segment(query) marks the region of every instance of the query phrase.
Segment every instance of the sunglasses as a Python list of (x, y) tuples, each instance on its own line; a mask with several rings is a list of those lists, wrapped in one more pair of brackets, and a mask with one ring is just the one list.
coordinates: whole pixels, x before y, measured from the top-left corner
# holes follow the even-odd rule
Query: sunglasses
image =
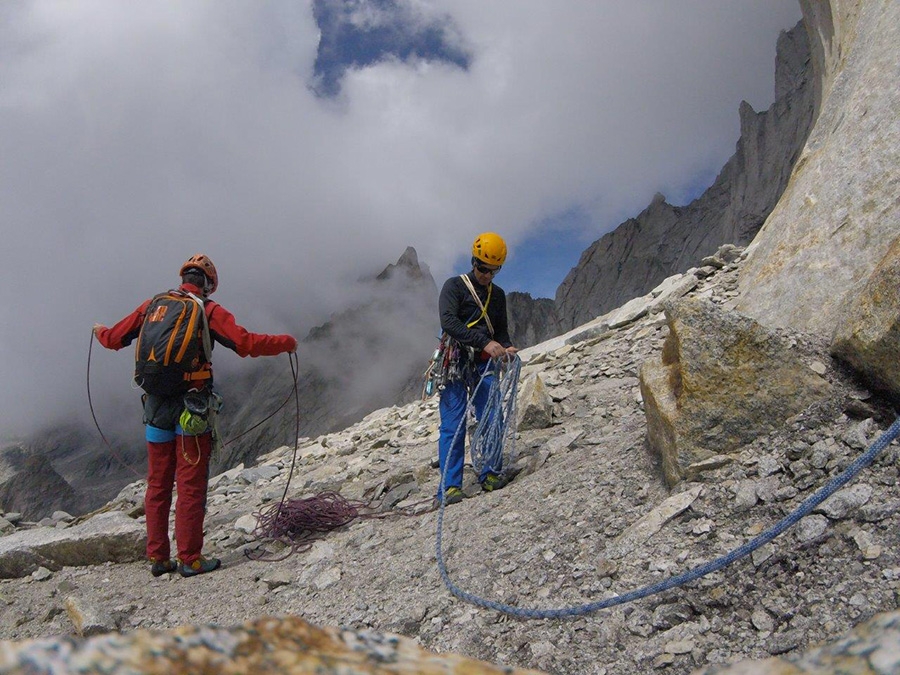
[(500, 271), (501, 267), (490, 268), (478, 263), (475, 264), (475, 269), (483, 274), (495, 275)]

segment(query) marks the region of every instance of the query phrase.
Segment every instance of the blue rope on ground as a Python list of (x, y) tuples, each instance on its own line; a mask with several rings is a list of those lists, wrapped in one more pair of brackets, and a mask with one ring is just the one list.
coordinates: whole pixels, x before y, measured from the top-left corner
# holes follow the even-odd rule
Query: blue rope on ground
[(768, 543), (811, 513), (815, 508), (854, 478), (861, 470), (871, 464), (874, 460), (900, 433), (900, 418), (898, 418), (880, 437), (843, 472), (832, 479), (818, 491), (802, 502), (798, 508), (766, 531), (725, 555), (673, 577), (605, 600), (574, 606), (550, 609), (528, 609), (486, 599), (464, 591), (454, 584), (447, 571), (442, 549), (443, 502), (439, 508), (436, 541), (436, 554), (439, 570), (445, 585), (451, 593), (463, 601), (520, 618), (531, 619), (555, 619), (581, 616), (600, 610), (641, 599), (683, 585), (724, 568)]

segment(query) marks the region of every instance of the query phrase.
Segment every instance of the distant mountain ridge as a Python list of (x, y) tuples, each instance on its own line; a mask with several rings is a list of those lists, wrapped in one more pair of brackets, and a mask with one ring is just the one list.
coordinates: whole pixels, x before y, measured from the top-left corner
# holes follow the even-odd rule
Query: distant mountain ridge
[[(398, 260), (373, 277), (360, 279), (358, 287), (360, 298), (356, 305), (334, 315), (325, 323), (310, 330), (297, 349), (300, 363), (299, 384), (301, 418), (300, 435), (315, 436), (343, 428), (380, 407), (409, 403), (421, 395), (422, 375), (439, 327), (437, 312), (437, 287), (427, 266), (419, 262), (416, 250), (409, 246)], [(238, 434), (259, 420), (265, 412), (274, 410), (290, 394), (291, 384), (283, 364), (269, 364), (247, 383), (231, 392), (231, 397), (240, 404), (230, 416), (223, 434), (226, 438)], [(242, 462), (252, 462), (258, 454), (280, 444), (291, 442), (296, 425), (296, 407), (292, 400), (272, 421), (225, 447), (215, 467), (221, 470)]]
[(712, 186), (690, 204), (680, 207), (667, 203), (663, 194), (657, 194), (646, 209), (596, 241), (584, 251), (577, 266), (571, 270), (556, 292), (555, 305), (562, 331), (569, 330), (648, 292), (669, 276), (686, 271), (723, 244), (746, 245), (752, 240), (774, 208), (787, 185), (793, 166), (803, 147), (813, 122), (814, 88), (811, 83), (809, 38), (801, 22), (778, 38), (775, 79), (775, 101), (767, 111), (756, 113), (746, 101), (740, 105), (741, 135), (734, 154), (724, 166)]

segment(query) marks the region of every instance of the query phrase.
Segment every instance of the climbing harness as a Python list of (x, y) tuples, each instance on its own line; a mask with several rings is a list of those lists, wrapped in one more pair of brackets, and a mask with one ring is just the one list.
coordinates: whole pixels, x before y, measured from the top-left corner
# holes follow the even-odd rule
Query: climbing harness
[[(442, 549), (442, 534), (444, 507), (443, 502), (439, 508), (436, 538), (436, 556), (440, 574), (445, 585), (452, 594), (465, 602), (520, 618), (531, 619), (555, 619), (582, 616), (600, 610), (641, 599), (683, 585), (724, 568), (768, 543), (811, 513), (815, 508), (854, 478), (862, 469), (870, 465), (879, 454), (895, 439), (900, 435), (900, 418), (898, 418), (880, 437), (843, 472), (829, 481), (826, 485), (802, 502), (796, 510), (756, 537), (725, 555), (670, 578), (605, 600), (574, 606), (551, 609), (529, 609), (487, 599), (462, 590), (451, 580), (447, 571)], [(443, 492), (444, 477), (442, 474), (441, 487)]]
[[(465, 347), (445, 333), (441, 336), (440, 341), (424, 374), (424, 380), (422, 400), (426, 400), (430, 396), (443, 390), (448, 383), (455, 381), (467, 382), (472, 379), (471, 371), (474, 360), (474, 349)], [(467, 358), (463, 353), (467, 351)]]
[(467, 274), (464, 274), (459, 276), (466, 286), (479, 308), (480, 312), (479, 316), (466, 324), (466, 328), (472, 328), (483, 318), (491, 336), (494, 336), (494, 330), (490, 319), (487, 314), (487, 309), (491, 299), (493, 284), (489, 284), (486, 301), (483, 304)]
[[(273, 417), (286, 405), (292, 396), (298, 399), (297, 404), (297, 427), (299, 436), (299, 402), (297, 388), (297, 382), (299, 375), (299, 368), (296, 354), (290, 353), (289, 357), (291, 365), (293, 386), (285, 400), (270, 414), (244, 431), (221, 444), (217, 423), (217, 414), (222, 404), (222, 399), (220, 395), (214, 392), (210, 393), (211, 400), (208, 404), (207, 425), (213, 429), (213, 454), (239, 438), (249, 433), (260, 426)], [(91, 372), (92, 350), (95, 337), (92, 329), (88, 352), (86, 381), (87, 395), (91, 415), (96, 428), (105, 445), (115, 459), (123, 466), (140, 479), (146, 478), (119, 455), (105, 435), (100, 426), (93, 406), (90, 380)], [(185, 461), (195, 466), (199, 461), (199, 441), (197, 444), (198, 458), (195, 462), (183, 449)], [(182, 412), (179, 422), (184, 418), (184, 412)], [(185, 411), (190, 410), (186, 404)], [(193, 423), (188, 421), (189, 426)], [(183, 429), (187, 428), (182, 424)]]
[[(443, 390), (446, 384), (453, 381), (463, 381), (468, 388), (474, 383), (473, 366), (475, 362), (474, 348), (462, 346), (445, 332), (441, 335), (438, 346), (435, 350), (423, 375), (424, 379), (422, 400), (426, 400), (432, 395)], [(490, 335), (494, 336), (494, 329), (487, 312), (491, 297), (493, 285), (489, 285), (486, 302), (482, 303), (468, 275), (464, 274), (459, 276), (466, 286), (480, 311), (474, 319), (466, 323), (466, 328), (472, 328), (483, 319)], [(468, 359), (463, 358), (465, 349)]]

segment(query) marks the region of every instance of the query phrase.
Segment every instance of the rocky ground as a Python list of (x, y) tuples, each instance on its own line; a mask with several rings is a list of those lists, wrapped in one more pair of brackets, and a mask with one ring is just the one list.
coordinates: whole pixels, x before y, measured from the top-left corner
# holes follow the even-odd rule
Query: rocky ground
[[(450, 651), (495, 663), (559, 673), (687, 673), (710, 665), (795, 653), (842, 634), (878, 612), (897, 609), (900, 583), (900, 501), (896, 490), (900, 449), (896, 442), (852, 483), (796, 526), (748, 557), (693, 583), (635, 602), (567, 620), (523, 620), (468, 604), (451, 595), (442, 583), (435, 557), (436, 511), (358, 520), (321, 538), (310, 548), (275, 562), (251, 561), (244, 553), (260, 546), (251, 533), (257, 512), (278, 502), (283, 491), (294, 448), (280, 448), (260, 458), (259, 467), (235, 469), (212, 480), (207, 521), (207, 554), (223, 558), (223, 570), (197, 578), (151, 577), (144, 562), (42, 570), (26, 578), (0, 581), (0, 639), (16, 639), (71, 634), (74, 629), (64, 605), (78, 603), (108, 629), (166, 628), (187, 624), (235, 625), (264, 615), (298, 615), (317, 625), (367, 628), (406, 635), (438, 653)], [(528, 351), (522, 377), (540, 373), (554, 401), (551, 427), (521, 432), (516, 440), (518, 477), (502, 491), (483, 494), (467, 469), (467, 499), (444, 510), (443, 552), (450, 576), (465, 592), (526, 608), (556, 608), (597, 601), (659, 581), (730, 552), (782, 518), (844, 468), (893, 421), (894, 412), (828, 356), (823, 337), (795, 334), (791, 349), (835, 386), (831, 399), (785, 421), (776, 432), (761, 437), (698, 478), (667, 490), (657, 459), (647, 449), (638, 374), (642, 361), (659, 351), (669, 328), (658, 311), (608, 331), (586, 330), (568, 346), (560, 339)], [(341, 433), (302, 441), (288, 497), (306, 497), (324, 490), (408, 507), (434, 495), (440, 476), (431, 464), (436, 455), (436, 400), (378, 411)], [(719, 269), (715, 264), (692, 272), (699, 283), (690, 293), (727, 305), (734, 299), (740, 259)], [(124, 510), (140, 502), (141, 485), (128, 487), (117, 500)], [(682, 495), (684, 505), (662, 516), (661, 505), (673, 495)], [(656, 526), (648, 531), (644, 517), (657, 515)]]

